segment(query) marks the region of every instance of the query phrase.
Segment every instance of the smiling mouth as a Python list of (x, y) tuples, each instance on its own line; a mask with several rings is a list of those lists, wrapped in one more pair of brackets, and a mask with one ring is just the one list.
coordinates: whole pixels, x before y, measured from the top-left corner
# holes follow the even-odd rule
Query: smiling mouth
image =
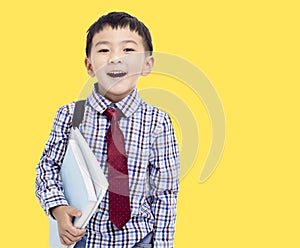
[(120, 78), (121, 78), (127, 75), (127, 73), (123, 71), (111, 71), (107, 73), (108, 76), (115, 79)]

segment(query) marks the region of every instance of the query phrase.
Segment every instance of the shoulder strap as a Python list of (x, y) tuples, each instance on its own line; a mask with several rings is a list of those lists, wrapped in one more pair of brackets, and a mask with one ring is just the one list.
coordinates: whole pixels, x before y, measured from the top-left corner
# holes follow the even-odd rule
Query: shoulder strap
[(74, 129), (75, 127), (79, 128), (79, 124), (80, 124), (82, 120), (84, 115), (85, 101), (86, 100), (80, 100), (76, 102), (75, 105), (72, 121), (72, 125)]

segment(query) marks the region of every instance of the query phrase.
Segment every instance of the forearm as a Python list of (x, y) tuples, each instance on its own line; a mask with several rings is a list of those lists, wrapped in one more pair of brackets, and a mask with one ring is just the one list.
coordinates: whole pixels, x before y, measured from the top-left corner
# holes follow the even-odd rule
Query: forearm
[(152, 206), (152, 210), (154, 214), (155, 218), (155, 224), (153, 242), (154, 248), (162, 247), (167, 248), (174, 247), (174, 236), (175, 232), (176, 214), (177, 192), (178, 191), (166, 190), (156, 197), (154, 199)]
[(60, 178), (58, 171), (58, 166), (51, 162), (47, 159), (43, 157), (37, 167), (37, 173), (35, 186), (36, 188), (36, 195), (42, 207), (48, 216), (51, 214), (50, 209), (60, 205), (66, 205), (68, 204), (64, 196), (61, 183)]

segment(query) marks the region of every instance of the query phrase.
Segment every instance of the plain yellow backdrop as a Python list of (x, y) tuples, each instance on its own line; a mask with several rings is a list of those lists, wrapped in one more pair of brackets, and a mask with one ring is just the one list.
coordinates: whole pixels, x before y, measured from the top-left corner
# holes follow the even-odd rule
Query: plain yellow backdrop
[[(299, 134), (299, 85), (300, 81), (299, 72), (299, 26), (300, 22), (298, 1), (233, 1), (194, 1), (190, 0), (180, 1), (109, 0), (103, 1), (57, 1), (18, 0), (0, 2), (1, 43), (0, 47), (1, 63), (1, 129), (1, 171), (0, 175), (1, 203), (1, 247), (48, 247), (48, 229), (47, 220), (35, 197), (34, 191), (35, 169), (50, 131), (55, 112), (63, 104), (76, 100), (82, 87), (88, 78), (83, 65), (86, 30), (99, 16), (113, 10), (126, 11), (140, 18), (151, 30), (155, 50), (175, 54), (187, 59), (200, 68), (208, 76), (222, 100), (227, 121), (226, 142), (223, 156), (214, 174), (203, 185), (198, 182), (199, 174), (208, 151), (210, 136), (209, 120), (201, 102), (189, 101), (182, 90), (176, 86), (172, 88), (176, 94), (187, 100), (187, 105), (194, 109), (202, 139), (196, 162), (189, 172), (181, 181), (178, 208), (175, 243), (176, 248), (195, 247), (215, 248), (224, 247), (299, 247), (300, 206), (299, 195), (300, 183)], [(166, 77), (152, 76), (153, 84), (172, 80)]]

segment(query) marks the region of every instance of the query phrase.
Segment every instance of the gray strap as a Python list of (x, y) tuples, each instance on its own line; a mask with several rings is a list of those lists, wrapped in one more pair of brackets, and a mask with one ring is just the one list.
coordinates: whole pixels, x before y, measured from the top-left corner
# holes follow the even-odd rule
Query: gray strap
[(76, 102), (75, 105), (73, 116), (72, 123), (73, 128), (77, 127), (78, 128), (79, 128), (79, 124), (80, 124), (83, 118), (84, 114), (85, 104), (85, 100), (80, 100)]

